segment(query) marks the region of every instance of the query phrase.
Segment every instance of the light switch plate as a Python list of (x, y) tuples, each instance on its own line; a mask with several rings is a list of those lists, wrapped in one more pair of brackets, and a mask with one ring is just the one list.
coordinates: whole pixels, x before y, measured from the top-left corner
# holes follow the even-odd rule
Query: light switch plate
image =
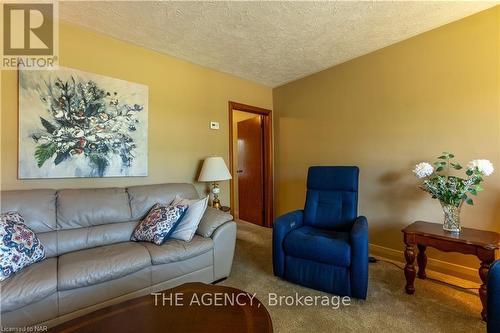
[(212, 122), (214, 121), (210, 122), (210, 129), (218, 130), (219, 128), (219, 122)]

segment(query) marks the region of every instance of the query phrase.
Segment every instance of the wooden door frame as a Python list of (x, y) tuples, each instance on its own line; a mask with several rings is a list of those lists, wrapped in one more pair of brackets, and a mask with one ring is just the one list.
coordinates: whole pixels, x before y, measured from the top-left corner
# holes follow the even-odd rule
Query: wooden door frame
[[(229, 152), (229, 167), (232, 173), (234, 168), (233, 143), (233, 111), (241, 111), (263, 116), (263, 135), (264, 149), (263, 153), (264, 165), (264, 177), (263, 181), (264, 187), (263, 191), (264, 215), (264, 226), (268, 227), (272, 227), (274, 218), (273, 197), (274, 193), (273, 178), (273, 152), (272, 135), (273, 131), (272, 122), (272, 111), (267, 109), (257, 107), (231, 101), (228, 102), (229, 116)], [(234, 190), (234, 186), (235, 176), (230, 181), (230, 202), (231, 212), (234, 216), (234, 199), (235, 195)]]

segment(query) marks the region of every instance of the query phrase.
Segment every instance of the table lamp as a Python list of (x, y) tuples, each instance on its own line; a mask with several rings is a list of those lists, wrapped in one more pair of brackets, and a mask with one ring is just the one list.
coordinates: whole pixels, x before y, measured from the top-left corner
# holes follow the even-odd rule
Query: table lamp
[(220, 210), (221, 206), (219, 198), (220, 189), (217, 182), (219, 181), (231, 179), (232, 177), (222, 157), (214, 156), (212, 157), (208, 157), (204, 160), (202, 168), (199, 176), (198, 181), (203, 182), (212, 182), (212, 192), (214, 196), (212, 206)]

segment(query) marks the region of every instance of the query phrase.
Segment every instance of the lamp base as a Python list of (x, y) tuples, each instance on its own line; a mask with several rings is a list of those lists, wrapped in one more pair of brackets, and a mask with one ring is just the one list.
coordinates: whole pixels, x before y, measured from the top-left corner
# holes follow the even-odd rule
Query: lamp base
[(214, 198), (212, 202), (212, 207), (218, 209), (222, 208), (221, 207), (221, 204), (219, 199), (218, 196), (219, 192), (220, 194), (220, 189), (218, 184), (215, 181), (213, 184), (212, 192), (214, 196)]
[(214, 198), (213, 202), (212, 203), (212, 207), (217, 209), (221, 209), (221, 204), (219, 199), (218, 198)]

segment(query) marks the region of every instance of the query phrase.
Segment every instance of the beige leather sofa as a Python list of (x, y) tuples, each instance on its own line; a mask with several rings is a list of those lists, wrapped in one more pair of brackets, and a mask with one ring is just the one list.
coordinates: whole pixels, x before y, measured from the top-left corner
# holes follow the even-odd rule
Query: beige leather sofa
[(1, 212), (18, 211), (24, 217), (26, 222), (38, 235), (46, 249), (46, 259), (24, 269), (1, 283), (1, 327), (8, 327), (41, 324), (51, 326), (117, 302), (176, 286), (183, 283), (197, 281), (209, 283), (227, 277), (231, 271), (236, 235), (236, 225), (231, 215), (209, 207), (204, 216), (193, 240), (189, 243), (177, 240), (168, 240), (161, 246), (150, 243), (128, 241), (138, 222), (156, 202), (170, 203), (177, 193), (186, 198), (199, 198), (193, 184), (162, 184), (121, 188), (7, 191), (1, 193)]

